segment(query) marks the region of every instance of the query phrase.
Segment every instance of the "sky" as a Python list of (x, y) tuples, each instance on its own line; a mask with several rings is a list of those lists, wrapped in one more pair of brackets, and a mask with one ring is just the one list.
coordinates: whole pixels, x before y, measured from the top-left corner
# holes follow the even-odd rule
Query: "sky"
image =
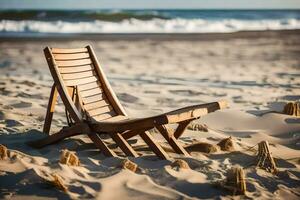
[(3, 9), (191, 9), (189, 8), (196, 9), (300, 9), (300, 0), (222, 0), (155, 0), (0, 0), (0, 8)]

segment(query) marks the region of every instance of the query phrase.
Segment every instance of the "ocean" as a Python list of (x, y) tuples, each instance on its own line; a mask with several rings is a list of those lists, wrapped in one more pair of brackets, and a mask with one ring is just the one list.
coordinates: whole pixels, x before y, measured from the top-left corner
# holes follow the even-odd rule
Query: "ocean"
[(131, 34), (144, 33), (166, 33), (170, 34), (175, 33), (227, 33), (241, 31), (283, 30), (287, 30), (300, 29), (300, 10), (0, 10), (0, 36), (38, 36), (77, 34), (98, 34), (121, 33)]

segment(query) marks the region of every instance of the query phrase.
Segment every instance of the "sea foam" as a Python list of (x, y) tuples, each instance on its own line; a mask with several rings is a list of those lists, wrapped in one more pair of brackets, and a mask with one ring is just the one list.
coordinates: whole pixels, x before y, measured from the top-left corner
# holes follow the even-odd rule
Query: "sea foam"
[(300, 29), (300, 20), (292, 18), (288, 19), (243, 20), (233, 19), (214, 20), (198, 19), (185, 19), (181, 18), (169, 19), (161, 19), (155, 18), (150, 20), (128, 19), (117, 22), (95, 20), (91, 21), (83, 21), (75, 22), (56, 20), (58, 21), (47, 21), (25, 20), (18, 21), (16, 20), (0, 20), (0, 34), (11, 33), (41, 33), (70, 34), (75, 33), (79, 34), (94, 33), (224, 33), (240, 31), (255, 30), (277, 30)]

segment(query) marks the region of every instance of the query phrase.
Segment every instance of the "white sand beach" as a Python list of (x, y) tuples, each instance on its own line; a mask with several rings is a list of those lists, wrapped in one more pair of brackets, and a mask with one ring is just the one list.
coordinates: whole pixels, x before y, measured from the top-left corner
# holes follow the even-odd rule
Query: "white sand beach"
[[(9, 157), (0, 161), (0, 198), (23, 199), (147, 199), (282, 199), (300, 199), (300, 118), (280, 113), (287, 102), (300, 100), (300, 38), (299, 31), (268, 31), (262, 32), (223, 34), (210, 34), (169, 37), (164, 35), (130, 37), (122, 36), (89, 37), (35, 39), (1, 38), (0, 43), (0, 143), (9, 149)], [(92, 45), (112, 87), (129, 115), (135, 117), (148, 116), (186, 106), (223, 100), (227, 100), (231, 107), (206, 115), (192, 124), (207, 125), (207, 131), (187, 129), (179, 140), (181, 144), (185, 146), (198, 142), (205, 142), (215, 145), (223, 139), (232, 136), (234, 143), (234, 151), (222, 151), (219, 147), (215, 153), (205, 153), (192, 150), (190, 159), (172, 152), (163, 138), (154, 131), (151, 132), (173, 159), (160, 161), (147, 147), (139, 137), (128, 140), (141, 157), (129, 159), (140, 167), (136, 172), (120, 168), (120, 163), (126, 158), (110, 139), (105, 140), (119, 154), (119, 158), (106, 158), (86, 136), (73, 137), (41, 149), (33, 149), (25, 142), (44, 137), (42, 131), (50, 90), (53, 83), (43, 52), (44, 47), (76, 48), (88, 45)], [(217, 185), (226, 178), (227, 171), (236, 165), (244, 168), (246, 177), (247, 191), (245, 196), (233, 196), (231, 192)], [(257, 143), (264, 140), (268, 141), (279, 171), (276, 175), (255, 166)], [(52, 133), (67, 125), (63, 105), (59, 99), (51, 129)], [(73, 150), (80, 159), (80, 166), (69, 166), (59, 163), (60, 155), (63, 149)], [(63, 192), (47, 182), (53, 173), (59, 175), (68, 189)], [(170, 165), (176, 159), (182, 159), (189, 164), (190, 169), (177, 169)]]

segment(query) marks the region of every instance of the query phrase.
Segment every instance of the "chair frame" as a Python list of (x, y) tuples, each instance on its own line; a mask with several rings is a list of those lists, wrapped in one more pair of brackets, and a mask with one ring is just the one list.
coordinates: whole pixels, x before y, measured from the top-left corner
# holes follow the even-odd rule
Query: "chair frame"
[[(91, 46), (87, 45), (85, 48), (75, 49), (60, 49), (45, 47), (44, 51), (49, 68), (54, 81), (50, 94), (45, 120), (43, 130), (43, 132), (48, 135), (44, 138), (30, 143), (34, 147), (40, 148), (47, 145), (55, 143), (69, 137), (82, 134), (87, 134), (94, 144), (105, 156), (117, 156), (98, 135), (103, 134), (109, 134), (114, 141), (126, 156), (138, 157), (137, 153), (126, 140), (137, 135), (141, 137), (153, 152), (159, 157), (163, 159), (169, 159), (170, 157), (161, 146), (157, 143), (149, 132), (150, 129), (155, 128), (157, 129), (176, 153), (190, 156), (178, 141), (178, 139), (183, 133), (191, 121), (209, 113), (227, 107), (227, 102), (223, 101), (197, 105), (187, 107), (166, 113), (150, 117), (133, 119), (129, 118), (112, 89), (101, 67)], [(66, 85), (59, 71), (58, 66), (54, 57), (52, 51), (59, 52), (80, 52), (84, 50), (88, 53), (94, 67), (97, 77), (101, 83), (101, 87), (105, 93), (109, 102), (118, 116), (126, 118), (121, 120), (111, 121), (97, 121), (93, 120), (88, 116), (86, 117), (82, 115), (76, 106), (71, 96), (73, 96), (75, 91), (81, 105), (82, 105), (79, 88), (75, 85), (70, 87)], [(74, 122), (68, 127), (64, 127), (58, 132), (50, 135), (50, 128), (58, 96), (59, 94), (67, 111), (71, 118)], [(165, 126), (172, 123), (178, 123), (177, 128), (172, 132)]]

